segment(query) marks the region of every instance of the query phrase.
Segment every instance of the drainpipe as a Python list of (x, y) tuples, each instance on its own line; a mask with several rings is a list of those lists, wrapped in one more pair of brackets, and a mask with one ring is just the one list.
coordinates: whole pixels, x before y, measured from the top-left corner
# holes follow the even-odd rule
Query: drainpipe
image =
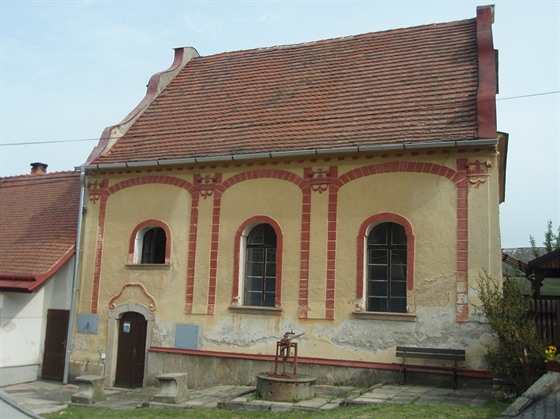
[(83, 211), (85, 192), (85, 168), (81, 167), (80, 170), (80, 196), (78, 220), (76, 243), (73, 278), (72, 285), (70, 312), (68, 330), (66, 342), (66, 350), (64, 366), (63, 381), (63, 385), (68, 383), (69, 366), (71, 350), (73, 342), (72, 342), (76, 304), (76, 295), (78, 291), (79, 261), (80, 261), (81, 237), (83, 218)]

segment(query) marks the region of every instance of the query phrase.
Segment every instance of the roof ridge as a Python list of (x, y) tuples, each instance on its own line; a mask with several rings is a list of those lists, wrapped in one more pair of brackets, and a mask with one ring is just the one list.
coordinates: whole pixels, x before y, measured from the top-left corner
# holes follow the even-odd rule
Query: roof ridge
[(77, 170), (73, 170), (71, 171), (61, 171), (41, 174), (41, 175), (24, 174), (5, 177), (0, 177), (0, 184), (5, 187), (9, 184), (12, 186), (17, 186), (17, 184), (28, 184), (33, 182), (49, 181), (53, 181), (59, 179), (64, 179), (71, 178), (79, 176), (80, 172)]
[(0, 182), (1, 180), (14, 179), (23, 179), (36, 178), (49, 177), (53, 177), (57, 175), (71, 175), (78, 174), (81, 172), (78, 170), (68, 170), (64, 171), (60, 171), (44, 173), (40, 175), (33, 175), (29, 173), (10, 176), (0, 177)]
[(270, 51), (303, 47), (326, 43), (331, 43), (337, 41), (343, 41), (381, 34), (387, 34), (397, 32), (412, 31), (424, 28), (440, 27), (459, 24), (476, 23), (476, 18), (469, 18), (460, 20), (427, 24), (398, 28), (388, 29), (380, 31), (375, 31), (337, 37), (320, 39), (321, 40), (307, 41), (290, 44), (283, 44), (264, 47), (260, 47), (228, 51), (224, 51), (219, 53), (207, 55), (201, 55), (195, 59), (197, 60), (207, 58), (240, 53)]

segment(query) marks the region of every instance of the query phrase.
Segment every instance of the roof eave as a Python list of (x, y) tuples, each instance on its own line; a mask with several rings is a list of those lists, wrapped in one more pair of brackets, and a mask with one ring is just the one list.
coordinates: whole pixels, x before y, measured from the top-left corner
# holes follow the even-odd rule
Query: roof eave
[(38, 291), (53, 275), (57, 273), (60, 268), (75, 255), (75, 244), (47, 271), (39, 274), (4, 274), (0, 273), (0, 291), (7, 292), (13, 292), (32, 293)]
[(418, 143), (403, 143), (360, 146), (337, 148), (328, 148), (300, 150), (281, 151), (261, 153), (235, 154), (218, 156), (198, 157), (191, 157), (180, 159), (154, 159), (142, 161), (89, 164), (78, 166), (75, 169), (94, 170), (108, 170), (145, 167), (178, 165), (183, 164), (191, 164), (248, 160), (281, 158), (300, 157), (306, 157), (329, 154), (340, 154), (353, 153), (376, 152), (396, 150), (413, 150), (443, 148), (456, 148), (468, 146), (496, 146), (499, 141), (497, 137), (493, 139), (476, 139)]

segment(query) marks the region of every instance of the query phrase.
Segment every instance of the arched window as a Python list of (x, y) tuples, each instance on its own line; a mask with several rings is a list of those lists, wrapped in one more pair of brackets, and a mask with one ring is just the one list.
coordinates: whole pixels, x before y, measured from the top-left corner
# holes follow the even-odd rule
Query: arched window
[(133, 232), (130, 239), (128, 264), (162, 264), (169, 265), (171, 250), (170, 246), (171, 238), (171, 233), (168, 225), (158, 220), (147, 220), (137, 225)]
[(406, 294), (407, 290), (407, 237), (404, 227), (394, 222), (385, 222), (375, 226), (367, 236), (367, 256), (365, 297), (366, 311), (407, 313), (407, 308)]
[(142, 244), (142, 251), (141, 264), (164, 264), (165, 262), (166, 244), (167, 240), (165, 232), (161, 227), (154, 227), (146, 230), (143, 235)]
[(272, 226), (268, 224), (258, 224), (251, 229), (246, 238), (245, 249), (245, 267), (243, 301), (243, 305), (250, 306), (261, 306), (274, 307), (276, 296), (276, 274), (277, 252), (277, 238), (276, 233)]

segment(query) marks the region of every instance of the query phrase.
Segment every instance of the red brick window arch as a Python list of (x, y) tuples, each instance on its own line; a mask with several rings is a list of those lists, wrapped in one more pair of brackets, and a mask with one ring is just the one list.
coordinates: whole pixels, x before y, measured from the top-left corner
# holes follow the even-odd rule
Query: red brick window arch
[(143, 222), (136, 226), (130, 238), (129, 251), (129, 264), (170, 264), (171, 244), (171, 235), (169, 226), (165, 223), (161, 221), (152, 219)]
[(282, 267), (283, 239), (281, 230), (277, 222), (270, 217), (262, 216), (256, 216), (244, 222), (237, 231), (235, 239), (235, 259), (234, 268), (235, 274), (233, 292), (233, 301), (239, 305), (250, 307), (280, 307), (281, 301)]
[(362, 223), (358, 239), (358, 265), (357, 296), (362, 310), (369, 312), (404, 313), (413, 311), (409, 299), (409, 292), (413, 290), (414, 278), (414, 237), (410, 223), (404, 217), (390, 213), (382, 213), (369, 218)]

